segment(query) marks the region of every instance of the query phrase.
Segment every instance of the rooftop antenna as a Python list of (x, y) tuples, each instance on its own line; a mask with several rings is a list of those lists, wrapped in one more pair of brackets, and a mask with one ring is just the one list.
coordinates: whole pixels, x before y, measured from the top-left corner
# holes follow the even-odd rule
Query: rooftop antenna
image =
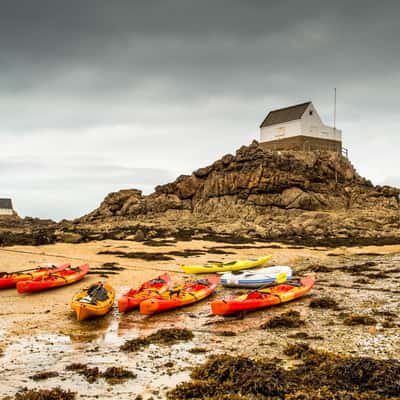
[(334, 119), (333, 123), (334, 127), (334, 134), (336, 134), (336, 103), (337, 91), (335, 87), (334, 90), (334, 112), (333, 119)]

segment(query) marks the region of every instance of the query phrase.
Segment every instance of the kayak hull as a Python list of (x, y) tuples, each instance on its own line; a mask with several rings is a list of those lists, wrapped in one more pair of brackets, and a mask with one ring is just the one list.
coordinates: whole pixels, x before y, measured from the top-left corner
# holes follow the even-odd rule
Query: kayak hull
[(294, 300), (303, 296), (313, 288), (315, 281), (314, 276), (310, 275), (300, 280), (300, 287), (290, 285), (290, 283), (286, 283), (258, 291), (254, 291), (240, 297), (226, 300), (216, 300), (211, 303), (211, 309), (213, 314), (218, 315), (227, 315), (242, 311), (248, 311), (260, 309)]
[(46, 276), (40, 278), (22, 281), (17, 283), (16, 288), (19, 293), (26, 293), (37, 292), (64, 286), (74, 283), (84, 278), (90, 268), (88, 264), (83, 265), (76, 268), (70, 267), (58, 272), (49, 274)]
[(181, 267), (184, 272), (190, 274), (211, 273), (241, 270), (260, 267), (264, 265), (272, 259), (271, 255), (266, 256), (255, 259), (241, 260), (234, 261), (227, 263), (218, 263), (206, 265), (202, 266), (198, 266), (182, 265)]
[(70, 267), (70, 264), (64, 264), (59, 266), (45, 267), (40, 267), (33, 271), (29, 273), (12, 273), (3, 275), (3, 277), (0, 277), (0, 289), (4, 289), (11, 288), (15, 287), (17, 283), (22, 281), (40, 278), (48, 275), (51, 273), (59, 272), (66, 268)]
[(88, 295), (87, 290), (83, 290), (74, 296), (71, 304), (71, 308), (75, 311), (76, 315), (78, 321), (82, 321), (89, 318), (95, 317), (99, 317), (103, 316), (108, 313), (111, 309), (114, 303), (115, 299), (115, 289), (107, 282), (103, 285), (106, 290), (108, 295), (107, 299), (103, 301), (98, 301), (97, 304), (92, 304), (84, 303), (80, 302), (80, 299)]
[(290, 280), (292, 277), (292, 269), (287, 266), (273, 266), (260, 269), (248, 271), (248, 270), (233, 272), (228, 272), (223, 274), (220, 281), (223, 286), (228, 287), (256, 288), (261, 286), (275, 283), (277, 278), (280, 274), (284, 274), (286, 280)]
[(118, 308), (120, 312), (125, 312), (135, 308), (139, 307), (140, 303), (150, 298), (157, 297), (169, 289), (171, 284), (171, 279), (168, 273), (166, 273), (154, 279), (148, 281), (142, 284), (139, 289), (132, 289), (120, 298), (118, 302)]
[[(219, 276), (211, 276), (195, 282), (191, 282), (170, 291), (167, 291), (156, 298), (146, 300), (140, 303), (140, 313), (142, 314), (149, 315), (185, 306), (199, 301), (211, 295), (215, 290), (219, 282)], [(200, 283), (202, 282), (206, 282), (206, 284)]]

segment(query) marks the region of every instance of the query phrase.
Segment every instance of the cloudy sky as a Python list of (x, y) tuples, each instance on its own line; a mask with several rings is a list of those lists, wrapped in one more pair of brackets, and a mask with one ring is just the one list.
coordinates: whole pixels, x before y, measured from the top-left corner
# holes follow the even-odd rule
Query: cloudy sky
[(361, 174), (378, 184), (400, 185), (400, 94), (400, 1), (353, 0), (349, 1), (293, 0), (137, 0), (0, 0), (0, 197), (12, 197), (19, 214), (59, 219), (77, 217), (95, 208), (109, 191), (135, 187), (150, 193), (154, 186), (201, 167), (259, 137), (259, 124), (270, 109), (312, 100), (327, 124), (332, 124), (333, 88), (338, 90), (338, 127), (343, 130), (344, 146), (348, 148), (351, 160)]

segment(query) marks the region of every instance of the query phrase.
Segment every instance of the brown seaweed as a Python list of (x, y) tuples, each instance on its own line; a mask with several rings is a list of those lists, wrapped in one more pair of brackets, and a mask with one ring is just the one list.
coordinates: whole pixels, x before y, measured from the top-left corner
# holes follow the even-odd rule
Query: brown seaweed
[(27, 390), (29, 389), (24, 389), (15, 394), (15, 400), (76, 400), (76, 393), (71, 391), (66, 391), (60, 388), (55, 388), (53, 389), (35, 389)]
[(299, 327), (305, 323), (300, 317), (300, 313), (294, 310), (290, 310), (286, 312), (276, 316), (267, 321), (260, 326), (261, 329), (274, 328), (281, 328), (283, 327), (288, 328), (295, 328)]
[(400, 394), (400, 362), (396, 360), (377, 360), (366, 357), (350, 358), (331, 353), (316, 350), (303, 342), (285, 347), (284, 353), (288, 356), (299, 360), (295, 367), (288, 369), (281, 366), (278, 359), (264, 359), (254, 360), (250, 358), (225, 355), (212, 356), (203, 364), (193, 369), (191, 375), (191, 381), (182, 383), (168, 393), (168, 398), (172, 400), (205, 399), (230, 399), (301, 400), (383, 400), (398, 398)]
[(192, 331), (187, 329), (170, 328), (168, 329), (161, 329), (154, 333), (146, 337), (141, 337), (134, 339), (126, 341), (120, 348), (120, 350), (128, 352), (132, 352), (137, 351), (143, 347), (147, 346), (154, 343), (157, 344), (172, 344), (181, 341), (186, 341), (191, 340), (194, 336)]
[(327, 296), (316, 298), (312, 300), (311, 301), (309, 305), (312, 308), (331, 309), (338, 309), (338, 303), (332, 298), (328, 296)]

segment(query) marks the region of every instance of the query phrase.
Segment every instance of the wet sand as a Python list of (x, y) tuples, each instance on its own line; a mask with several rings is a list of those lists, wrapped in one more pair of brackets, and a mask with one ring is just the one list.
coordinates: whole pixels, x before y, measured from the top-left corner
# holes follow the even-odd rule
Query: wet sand
[[(150, 246), (130, 241), (102, 241), (83, 244), (59, 244), (35, 247), (23, 246), (0, 248), (0, 271), (10, 271), (32, 267), (44, 262), (61, 263), (68, 261), (76, 265), (89, 262), (95, 274), (88, 275), (85, 280), (70, 286), (36, 294), (19, 295), (14, 289), (1, 291), (0, 347), (3, 351), (0, 361), (0, 396), (11, 395), (23, 388), (53, 388), (59, 386), (79, 393), (79, 398), (104, 398), (131, 399), (140, 394), (145, 398), (165, 398), (166, 390), (189, 377), (191, 367), (203, 361), (211, 354), (238, 354), (256, 357), (279, 355), (286, 344), (297, 342), (292, 336), (300, 332), (316, 338), (307, 341), (315, 347), (347, 355), (380, 358), (398, 358), (400, 347), (400, 283), (400, 246), (365, 247), (329, 249), (321, 248), (291, 248), (277, 244), (231, 245), (202, 241), (180, 242), (167, 246)], [(165, 271), (170, 272), (174, 282), (179, 283), (189, 278), (180, 271), (179, 264), (186, 263), (201, 264), (211, 260), (226, 260), (258, 256), (272, 253), (274, 264), (291, 264), (297, 276), (316, 271), (317, 284), (309, 295), (295, 302), (237, 317), (224, 318), (211, 315), (209, 304), (212, 299), (238, 293), (242, 291), (220, 288), (210, 299), (186, 308), (150, 317), (142, 316), (136, 310), (120, 316), (115, 307), (105, 318), (78, 323), (69, 307), (71, 296), (81, 288), (99, 280), (107, 279), (117, 290), (117, 297), (132, 287)], [(160, 328), (190, 328), (195, 334), (194, 339), (169, 346), (153, 344), (136, 353), (121, 352), (119, 348), (126, 340), (153, 333)], [(110, 385), (102, 378), (93, 383), (72, 371), (64, 370), (67, 365), (79, 362), (104, 369), (113, 366), (123, 366), (138, 376), (116, 385)], [(106, 251), (128, 253), (142, 252), (154, 253), (199, 250), (205, 253), (190, 257), (174, 256), (169, 261), (151, 261), (98, 253)], [(305, 324), (297, 328), (259, 329), (260, 324), (289, 310), (297, 310)], [(338, 302), (340, 309), (321, 309), (308, 307), (311, 300), (328, 295)], [(376, 318), (377, 324), (345, 326), (343, 320), (351, 314), (367, 315)], [(36, 382), (29, 377), (40, 371), (57, 371), (59, 376)], [(104, 263), (113, 263), (124, 270), (111, 271), (102, 268)], [(205, 349), (205, 353), (194, 354), (189, 351), (193, 348)], [(216, 249), (235, 254), (214, 254)], [(348, 266), (371, 264), (359, 269)]]

